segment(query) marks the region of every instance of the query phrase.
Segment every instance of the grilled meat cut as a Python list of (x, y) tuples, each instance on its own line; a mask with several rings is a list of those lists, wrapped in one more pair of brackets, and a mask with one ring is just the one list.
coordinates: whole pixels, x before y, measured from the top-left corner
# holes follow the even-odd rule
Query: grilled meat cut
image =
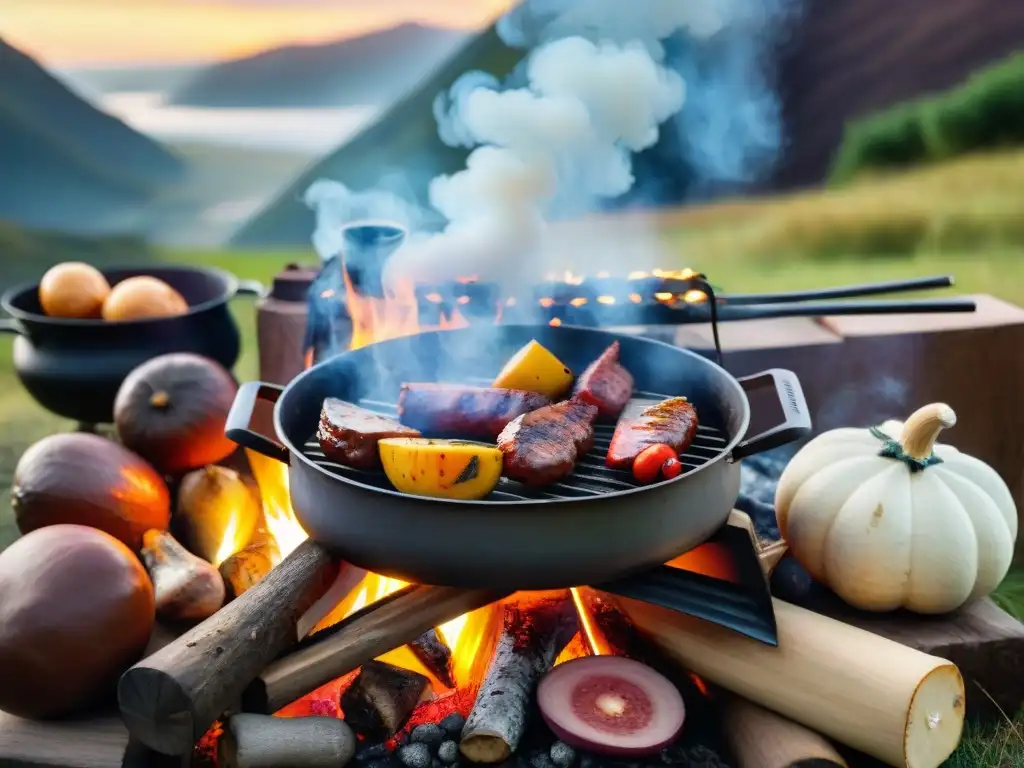
[(685, 397), (675, 397), (653, 404), (638, 404), (624, 413), (615, 430), (606, 458), (606, 466), (615, 469), (629, 470), (637, 456), (647, 447), (657, 444), (669, 445), (680, 455), (684, 453), (694, 439), (698, 425), (697, 412)]
[(549, 398), (536, 393), (520, 390), (437, 383), (407, 383), (402, 385), (398, 406), (399, 419), (402, 424), (433, 436), (449, 435), (467, 438), (494, 440), (510, 421), (519, 416), (549, 404)]
[(391, 437), (416, 437), (420, 435), (418, 431), (403, 425), (396, 420), (362, 408), (336, 398), (326, 398), (323, 404), (317, 432), (317, 439), (325, 455), (329, 460), (359, 469), (375, 469), (380, 467), (378, 440)]
[(540, 408), (518, 417), (507, 425), (497, 439), (498, 448), (504, 453), (504, 476), (530, 486), (544, 486), (559, 482), (571, 473), (577, 461), (593, 447), (594, 441), (593, 423), (598, 413), (598, 407), (573, 399)]
[(598, 408), (598, 417), (602, 420), (613, 421), (618, 418), (632, 396), (634, 381), (632, 375), (619, 362), (620, 343), (616, 341), (578, 377), (573, 394), (579, 399)]

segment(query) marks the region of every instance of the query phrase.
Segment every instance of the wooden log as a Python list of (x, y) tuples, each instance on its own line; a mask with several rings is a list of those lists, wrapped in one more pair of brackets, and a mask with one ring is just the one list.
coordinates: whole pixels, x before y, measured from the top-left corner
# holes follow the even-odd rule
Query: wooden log
[(828, 740), (803, 726), (742, 698), (721, 690), (715, 690), (715, 699), (719, 702), (725, 738), (737, 768), (805, 768), (810, 765), (816, 768), (846, 768), (846, 763)]
[(502, 629), (493, 656), (474, 704), (461, 735), (460, 751), (470, 761), (476, 763), (502, 763), (515, 751), (524, 732), (534, 690), (540, 678), (551, 669), (558, 655), (574, 636), (578, 628), (576, 608), (568, 593), (527, 598), (524, 602), (510, 601), (504, 605)]
[(364, 664), (353, 682), (340, 697), (340, 704), (346, 720), (357, 733), (373, 740), (384, 741), (398, 732), (406, 723), (430, 684), (428, 678), (416, 672), (372, 659)]
[(402, 590), (310, 638), (308, 645), (270, 664), (250, 684), (242, 697), (242, 711), (270, 714), (327, 683), (358, 668), (367, 661), (416, 639), (429, 629), (502, 598), (503, 594), (485, 590), (466, 590), (442, 587), (412, 586)]
[(632, 656), (636, 650), (634, 641), (636, 634), (625, 615), (614, 601), (604, 594), (589, 587), (578, 587), (573, 590), (573, 596), (579, 612), (582, 638), (587, 650), (593, 655), (609, 655)]
[(454, 668), (454, 662), (451, 649), (434, 627), (409, 643), (410, 650), (423, 665), (430, 672), (447, 688), (454, 688), (456, 684)]
[(712, 624), (634, 600), (618, 601), (633, 623), (670, 657), (702, 678), (891, 765), (918, 768), (937, 768), (957, 747), (964, 723), (965, 701), (963, 678), (952, 663), (787, 603), (774, 599), (779, 645), (771, 647)]
[(305, 541), (260, 583), (208, 619), (127, 671), (119, 681), (118, 700), (123, 720), (132, 736), (147, 746), (167, 755), (187, 754), (214, 721), (236, 702), (244, 689), (275, 656), (297, 641), (296, 626), (301, 617), (330, 587), (339, 574), (339, 562), (317, 543)]
[(351, 728), (342, 720), (326, 717), (280, 718), (254, 714), (236, 714), (228, 720), (218, 744), (218, 768), (338, 768), (342, 768), (351, 761), (356, 749), (356, 738)]

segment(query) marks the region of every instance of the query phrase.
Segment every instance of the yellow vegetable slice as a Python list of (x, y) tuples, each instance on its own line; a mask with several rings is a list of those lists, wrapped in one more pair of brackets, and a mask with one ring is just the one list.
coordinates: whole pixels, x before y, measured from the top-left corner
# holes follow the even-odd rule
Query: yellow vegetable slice
[(492, 387), (522, 390), (539, 393), (555, 400), (570, 388), (574, 379), (573, 372), (551, 352), (535, 340), (531, 340), (509, 360), (493, 382)]
[(495, 446), (467, 441), (420, 438), (386, 438), (379, 441), (379, 451), (385, 473), (396, 489), (409, 494), (461, 500), (478, 500), (489, 494), (496, 486), (501, 476), (503, 465), (503, 453)]

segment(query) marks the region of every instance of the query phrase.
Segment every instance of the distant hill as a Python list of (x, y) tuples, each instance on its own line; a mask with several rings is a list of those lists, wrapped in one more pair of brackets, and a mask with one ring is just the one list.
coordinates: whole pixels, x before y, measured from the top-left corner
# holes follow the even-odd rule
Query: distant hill
[[(920, 95), (953, 86), (978, 67), (1004, 57), (1024, 44), (1024, 3), (1008, 3), (1003, 0), (949, 0), (937, 6), (930, 0), (859, 0), (855, 3), (830, 0), (804, 0), (805, 13), (778, 54), (779, 84), (787, 143), (776, 174), (763, 185), (764, 193), (823, 182), (846, 121)], [(501, 76), (510, 72), (522, 54), (505, 47), (492, 27), (476, 38), (371, 126), (307, 171), (274, 202), (234, 235), (238, 245), (306, 245), (313, 230), (313, 216), (299, 200), (310, 183), (323, 177), (339, 180), (356, 189), (369, 188), (390, 175), (403, 174), (406, 187), (422, 199), (431, 176), (460, 168), (466, 152), (446, 147), (437, 137), (433, 109), (434, 98), (467, 70), (480, 69)], [(687, 169), (679, 157), (679, 137), (668, 132), (656, 147), (636, 157), (637, 178), (651, 177), (662, 186), (656, 197), (661, 203), (680, 202)]]
[(207, 64), (182, 64), (180, 65), (147, 65), (127, 67), (82, 67), (62, 69), (53, 73), (80, 94), (88, 98), (97, 100), (104, 95), (115, 93), (169, 93), (181, 87)]
[(464, 72), (475, 69), (493, 72), (509, 72), (522, 57), (522, 52), (508, 48), (500, 39), (493, 26), (466, 44), (406, 97), (393, 105), (356, 137), (306, 171), (268, 206), (236, 234), (231, 243), (239, 246), (308, 245), (314, 228), (314, 215), (301, 201), (303, 193), (316, 179), (327, 178), (339, 180), (356, 189), (372, 188), (387, 178), (395, 179), (401, 186), (421, 195), (420, 202), (425, 203), (423, 195), (427, 183), (434, 175), (458, 168), (465, 162), (466, 150), (448, 147), (438, 138), (433, 106), (436, 95), (447, 90)]
[(806, 12), (780, 59), (780, 80), (789, 148), (773, 183), (774, 188), (803, 187), (823, 181), (847, 121), (923, 95), (952, 88), (976, 70), (1024, 48), (1024, 3), (1001, 0), (946, 0), (938, 4), (932, 0), (859, 0), (850, 3), (831, 0), (806, 0)]
[(406, 24), (367, 35), (319, 45), (281, 47), (251, 56), (213, 65), (201, 70), (172, 93), (170, 100), (172, 104), (209, 107), (328, 107), (387, 104), (407, 90), (466, 38), (465, 32), (412, 24)]
[(161, 146), (84, 101), (27, 55), (0, 39), (0, 218), (31, 227), (79, 232), (125, 231), (132, 229), (140, 207), (159, 190), (183, 178), (186, 169), (182, 161)]

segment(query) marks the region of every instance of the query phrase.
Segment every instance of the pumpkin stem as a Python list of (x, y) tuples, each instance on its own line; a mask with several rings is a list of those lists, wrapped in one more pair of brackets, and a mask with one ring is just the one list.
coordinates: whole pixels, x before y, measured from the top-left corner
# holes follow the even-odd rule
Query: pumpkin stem
[(926, 459), (932, 455), (936, 441), (941, 431), (956, 424), (956, 414), (948, 405), (941, 403), (934, 403), (922, 407), (913, 413), (905, 422), (899, 441), (904, 453), (915, 459), (922, 460)]
[(152, 394), (149, 400), (149, 405), (152, 407), (161, 409), (165, 408), (169, 405), (170, 399), (168, 393), (165, 391), (161, 390)]

